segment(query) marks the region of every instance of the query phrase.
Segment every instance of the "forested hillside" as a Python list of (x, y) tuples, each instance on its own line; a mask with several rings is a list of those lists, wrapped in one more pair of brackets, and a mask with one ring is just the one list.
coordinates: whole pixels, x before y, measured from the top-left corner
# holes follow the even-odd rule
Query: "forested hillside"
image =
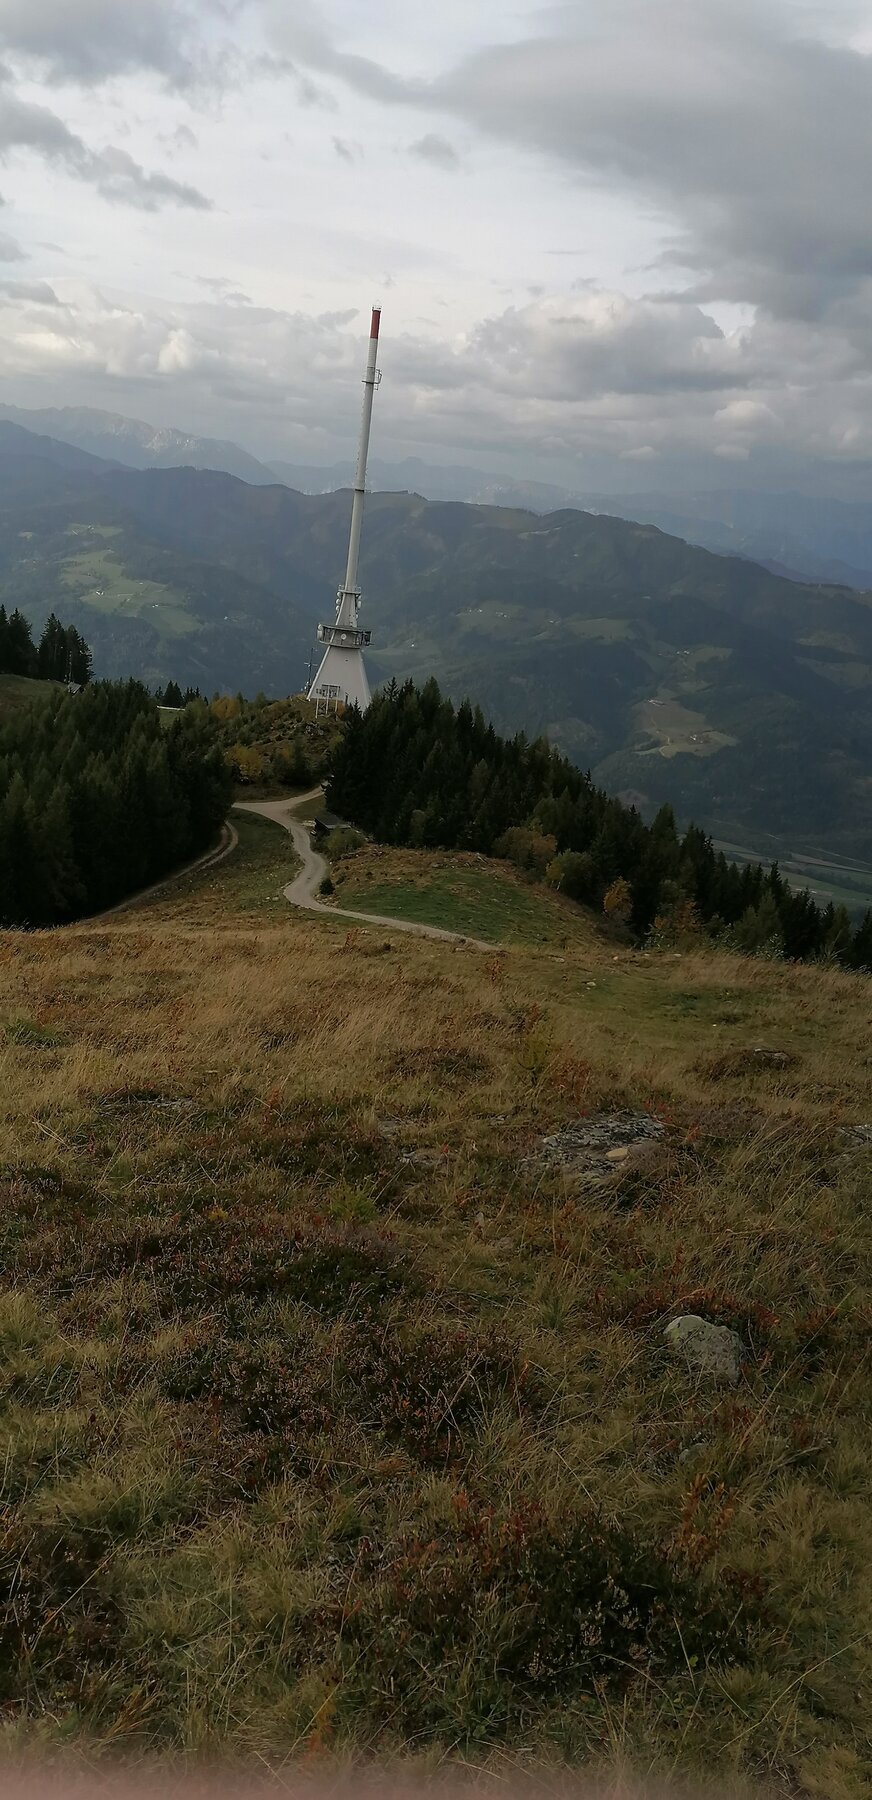
[[(719, 838), (780, 854), (805, 847), (872, 862), (872, 600), (867, 594), (791, 582), (739, 558), (718, 557), (650, 527), (567, 509), (547, 516), (505, 508), (430, 503), (410, 494), (375, 494), (368, 503), (362, 566), (366, 624), (373, 628), (372, 678), (436, 677), (456, 701), (473, 694), (503, 731), (542, 732), (611, 791), (634, 797), (647, 818), (670, 801), (683, 821), (696, 816)], [(72, 619), (93, 645), (99, 673), (200, 688), (293, 693), (302, 689), (317, 620), (330, 615), (348, 527), (349, 494), (304, 495), (191, 468), (137, 471), (92, 463), (70, 468), (45, 460), (34, 437), (27, 455), (0, 456), (0, 598), (43, 619), (50, 609)]]
[(411, 683), (379, 693), (365, 715), (353, 711), (333, 757), (328, 793), (331, 806), (382, 841), (422, 847), (454, 847), (505, 856), (578, 900), (626, 921), (640, 938), (653, 931), (659, 939), (697, 935), (702, 927), (735, 948), (799, 960), (823, 955), (852, 968), (872, 968), (872, 910), (854, 930), (844, 908), (819, 908), (806, 892), (793, 893), (776, 869), (730, 863), (695, 825), (679, 835), (672, 809), (664, 806), (649, 827), (634, 810), (602, 791), (545, 741), (503, 740), (467, 702), (456, 711), (431, 680), (420, 693)]
[(91, 651), (81, 635), (73, 626), (63, 626), (53, 613), (49, 615), (38, 643), (34, 642), (30, 621), (16, 608), (9, 617), (4, 605), (0, 604), (0, 675), (6, 675), (84, 685), (90, 678), (92, 666)]
[(139, 683), (122, 684), (96, 683), (77, 695), (61, 693), (15, 716), (0, 728), (0, 926), (31, 926), (53, 924), (99, 910), (143, 886), (209, 845), (223, 820), (229, 798), (229, 776), (202, 707), (189, 709), (165, 732), (155, 703)]

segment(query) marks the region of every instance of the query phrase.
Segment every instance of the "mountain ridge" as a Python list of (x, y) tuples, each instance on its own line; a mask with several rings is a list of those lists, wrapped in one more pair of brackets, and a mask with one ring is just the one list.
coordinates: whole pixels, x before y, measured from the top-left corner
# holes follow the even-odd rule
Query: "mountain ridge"
[[(667, 799), (725, 840), (753, 844), (765, 834), (768, 854), (800, 844), (860, 857), (872, 856), (872, 798), (867, 777), (872, 748), (872, 598), (841, 588), (795, 584), (743, 558), (714, 555), (646, 524), (566, 509), (549, 515), (375, 492), (368, 503), (361, 572), (375, 636), (371, 665), (374, 678), (435, 675), (456, 700), (472, 692), (503, 731), (542, 732), (604, 784), (650, 811)], [(198, 687), (297, 692), (302, 686), (318, 619), (331, 616), (350, 510), (347, 491), (310, 497), (280, 485), (248, 485), (227, 473), (183, 469), (69, 468), (0, 449), (0, 597), (35, 613), (64, 610), (94, 646), (97, 671)]]
[[(371, 489), (384, 492), (417, 492), (430, 500), (457, 500), (476, 505), (520, 506), (544, 514), (568, 507), (657, 524), (667, 532), (720, 554), (739, 554), (793, 580), (845, 584), (860, 590), (872, 586), (872, 503), (794, 491), (761, 491), (757, 487), (692, 490), (670, 486), (661, 491), (628, 491), (622, 484), (610, 489), (533, 480), (456, 463), (432, 464), (417, 455), (394, 460), (374, 455), (367, 470)], [(29, 408), (0, 404), (0, 417), (117, 464), (136, 468), (192, 466), (230, 473), (252, 485), (282, 484), (310, 494), (323, 494), (350, 486), (354, 469), (352, 453), (327, 465), (256, 456), (231, 440), (216, 439), (90, 407)]]
[(273, 470), (232, 441), (199, 436), (173, 427), (155, 427), (143, 421), (95, 408), (75, 407), (28, 409), (0, 404), (0, 420), (6, 420), (102, 459), (139, 468), (188, 466), (223, 469), (253, 484), (275, 481)]

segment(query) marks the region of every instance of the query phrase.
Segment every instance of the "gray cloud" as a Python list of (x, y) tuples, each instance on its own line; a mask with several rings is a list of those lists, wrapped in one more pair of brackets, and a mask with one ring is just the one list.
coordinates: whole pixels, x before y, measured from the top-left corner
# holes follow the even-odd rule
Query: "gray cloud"
[(191, 9), (179, 0), (74, 0), (0, 0), (0, 40), (9, 50), (39, 60), (51, 81), (76, 80), (90, 85), (135, 69), (151, 69), (177, 85), (188, 85), (198, 76), (198, 63)]
[(338, 104), (333, 94), (327, 89), (312, 80), (310, 76), (299, 70), (291, 62), (285, 62), (280, 72), (286, 72), (292, 76), (295, 83), (299, 105), (306, 109), (318, 109), (332, 113), (338, 110)]
[(459, 347), (412, 346), (404, 339), (399, 353), (402, 377), (430, 388), (464, 388), (475, 385), (497, 394), (566, 407), (607, 395), (678, 393), (721, 394), (745, 389), (761, 370), (743, 343), (727, 338), (712, 319), (696, 306), (682, 302), (647, 301), (585, 288), (570, 299), (538, 300), (482, 321)]
[(49, 108), (23, 100), (12, 87), (8, 71), (0, 71), (0, 157), (16, 149), (27, 149), (64, 168), (70, 174), (93, 185), (105, 198), (153, 212), (165, 203), (206, 210), (212, 204), (199, 190), (163, 174), (147, 172), (125, 151), (113, 145), (95, 152)]
[(353, 164), (363, 160), (363, 150), (361, 145), (334, 134), (332, 138), (332, 143), (335, 154), (343, 161), (349, 164)]
[(16, 240), (10, 235), (4, 232), (0, 232), (0, 262), (12, 262), (26, 259), (25, 253)]
[(689, 271), (694, 298), (751, 301), (786, 317), (816, 317), (872, 275), (872, 240), (868, 228), (868, 169), (872, 153), (872, 58), (798, 33), (803, 19), (779, 0), (765, 6), (757, 0), (616, 0), (590, 15), (560, 7), (552, 34), (483, 49), (428, 83), (403, 79), (365, 58), (342, 52), (312, 19), (283, 14), (278, 25), (298, 58), (377, 99), (451, 113), (497, 138), (554, 158), (580, 174), (628, 191), (674, 224), (666, 259)]
[(376, 100), (414, 104), (427, 101), (431, 93), (431, 84), (423, 80), (417, 81), (397, 76), (374, 60), (338, 49), (308, 0), (295, 0), (290, 8), (284, 0), (264, 0), (264, 14), (275, 42), (287, 51), (295, 63), (335, 76)]
[(460, 167), (460, 159), (455, 149), (447, 139), (439, 134), (430, 132), (409, 145), (409, 153), (419, 159), (444, 169), (454, 171)]
[(196, 135), (188, 125), (182, 122), (177, 125), (172, 131), (162, 134), (159, 139), (164, 148), (173, 153), (183, 151), (187, 149), (194, 150), (198, 149), (198, 140)]
[(54, 307), (62, 304), (50, 285), (42, 281), (30, 283), (4, 279), (0, 279), (0, 295), (4, 296), (8, 301), (28, 303)]
[(323, 327), (346, 327), (358, 314), (359, 309), (354, 307), (323, 312), (316, 316), (316, 324)]

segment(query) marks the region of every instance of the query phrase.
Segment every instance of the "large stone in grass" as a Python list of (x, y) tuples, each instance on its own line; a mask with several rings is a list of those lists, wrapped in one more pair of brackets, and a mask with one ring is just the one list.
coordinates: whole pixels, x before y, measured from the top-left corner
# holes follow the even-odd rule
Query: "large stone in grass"
[(607, 1162), (625, 1159), (614, 1157), (614, 1152), (628, 1150), (660, 1138), (664, 1129), (662, 1122), (648, 1113), (624, 1111), (591, 1115), (541, 1140), (539, 1150), (540, 1160), (566, 1168), (587, 1164), (599, 1158)]
[(699, 1315), (683, 1315), (671, 1322), (665, 1327), (664, 1336), (671, 1350), (684, 1362), (690, 1373), (701, 1380), (705, 1379), (721, 1385), (734, 1385), (738, 1382), (745, 1349), (738, 1334), (727, 1327), (714, 1324)]

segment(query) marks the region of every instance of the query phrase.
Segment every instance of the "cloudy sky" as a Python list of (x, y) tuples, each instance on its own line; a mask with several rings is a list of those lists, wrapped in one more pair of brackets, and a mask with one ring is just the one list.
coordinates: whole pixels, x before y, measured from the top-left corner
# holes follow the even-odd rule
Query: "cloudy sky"
[(872, 9), (846, 0), (508, 0), (14, 0), (0, 0), (0, 398), (22, 405), (91, 404), (236, 440), (258, 455), (326, 463), (350, 448), (356, 429), (363, 337), (373, 299), (385, 308), (376, 448), (383, 457), (414, 453), (589, 487), (611, 480), (650, 489), (687, 478), (795, 483), (858, 495), (872, 462)]

